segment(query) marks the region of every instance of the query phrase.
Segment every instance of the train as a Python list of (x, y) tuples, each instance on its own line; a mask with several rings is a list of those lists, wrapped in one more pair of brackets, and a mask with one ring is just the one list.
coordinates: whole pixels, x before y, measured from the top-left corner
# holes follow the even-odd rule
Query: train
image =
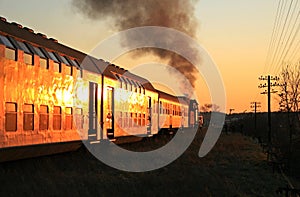
[(120, 141), (125, 138), (136, 137), (150, 137), (159, 133), (163, 129), (174, 129), (196, 127), (198, 119), (198, 101), (182, 96), (175, 96), (157, 89), (148, 80), (129, 71), (119, 66), (94, 57), (60, 43), (55, 38), (49, 38), (41, 33), (36, 33), (31, 29), (14, 22), (8, 22), (4, 17), (0, 17), (0, 143), (0, 161), (7, 161), (52, 154), (74, 150), (82, 146), (82, 140), (92, 143), (99, 143), (103, 140)]

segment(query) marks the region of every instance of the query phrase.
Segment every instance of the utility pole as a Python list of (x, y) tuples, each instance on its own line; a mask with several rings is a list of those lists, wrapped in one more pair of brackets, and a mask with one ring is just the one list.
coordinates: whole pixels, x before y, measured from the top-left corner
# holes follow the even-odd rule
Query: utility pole
[[(274, 91), (274, 90), (270, 88), (280, 85), (276, 82), (277, 81), (280, 79), (276, 76), (272, 76), (268, 75), (269, 76), (263, 76), (259, 77), (259, 80), (263, 81), (267, 81), (267, 83), (261, 84), (257, 87), (262, 88), (266, 88), (268, 89), (263, 92), (260, 93), (262, 94), (267, 94), (268, 100), (268, 139), (269, 151), (271, 150), (272, 144), (272, 138), (271, 133), (272, 135), (271, 118), (271, 93), (275, 93), (278, 91)], [(273, 84), (272, 81), (276, 81)], [(268, 160), (269, 158), (269, 153), (268, 155)]]
[(260, 104), (262, 103), (258, 102), (251, 102), (250, 104), (252, 105), (249, 107), (254, 108), (254, 126), (256, 132), (257, 129), (257, 111), (259, 107), (260, 109), (261, 105)]

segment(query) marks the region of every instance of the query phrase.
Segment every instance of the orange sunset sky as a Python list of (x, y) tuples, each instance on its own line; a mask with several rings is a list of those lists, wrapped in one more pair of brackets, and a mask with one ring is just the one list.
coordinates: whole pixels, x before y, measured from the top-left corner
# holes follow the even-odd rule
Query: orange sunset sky
[[(271, 38), (274, 21), (279, 0), (201, 0), (195, 4), (195, 12), (199, 25), (197, 32), (197, 40), (207, 51), (218, 67), (222, 77), (226, 91), (227, 102), (226, 111), (228, 114), (230, 108), (235, 109), (234, 112), (251, 111), (250, 102), (255, 101), (260, 101), (262, 106), (261, 111), (266, 111), (266, 96), (260, 94), (259, 83), (258, 77), (263, 74), (276, 74), (276, 70), (271, 67), (265, 67), (265, 62), (267, 57), (269, 44)], [(70, 0), (60, 0), (44, 1), (30, 0), (26, 1), (8, 0), (0, 0), (0, 15), (5, 18), (10, 22), (14, 21), (28, 27), (45, 34), (49, 37), (55, 38), (61, 43), (89, 54), (97, 45), (102, 40), (118, 31), (106, 20), (91, 20), (79, 13), (75, 12), (71, 5)], [(199, 98), (200, 105), (211, 102), (208, 92), (203, 81), (200, 80), (198, 87), (203, 94)], [(115, 61), (123, 67), (128, 68), (134, 65), (134, 61), (129, 61), (121, 58)], [(273, 110), (277, 110), (278, 106), (273, 104)]]

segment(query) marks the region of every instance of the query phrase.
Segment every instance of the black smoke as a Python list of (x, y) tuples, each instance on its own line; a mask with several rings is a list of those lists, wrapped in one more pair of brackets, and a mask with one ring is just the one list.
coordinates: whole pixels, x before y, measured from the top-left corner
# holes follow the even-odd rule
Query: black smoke
[[(194, 6), (197, 1), (193, 0), (73, 0), (72, 4), (77, 11), (94, 20), (105, 20), (112, 24), (120, 31), (135, 27), (146, 26), (160, 26), (172, 28), (185, 33), (194, 38), (196, 37), (198, 27), (198, 23), (195, 16), (195, 10)], [(175, 53), (161, 49), (145, 48), (141, 50), (137, 50), (137, 54), (149, 52), (161, 58), (169, 61), (169, 65), (175, 68), (185, 76), (193, 86), (195, 85), (197, 69), (188, 61), (186, 59)], [(179, 47), (187, 47), (191, 54), (193, 54), (193, 48), (186, 45), (189, 45), (183, 42), (177, 43), (173, 38), (166, 35), (156, 34), (153, 32), (152, 36), (163, 37), (164, 42), (169, 42)], [(134, 39), (130, 38), (124, 38), (123, 44), (131, 45)], [(200, 57), (195, 56), (195, 60), (200, 63)]]

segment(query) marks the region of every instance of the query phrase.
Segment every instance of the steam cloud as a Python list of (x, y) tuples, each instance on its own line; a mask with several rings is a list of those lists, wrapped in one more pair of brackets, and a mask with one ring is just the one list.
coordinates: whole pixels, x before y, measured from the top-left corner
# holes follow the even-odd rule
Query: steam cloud
[[(80, 12), (92, 19), (103, 20), (108, 20), (120, 31), (135, 27), (146, 26), (160, 26), (172, 28), (185, 33), (194, 38), (195, 38), (198, 25), (194, 12), (194, 8), (193, 6), (196, 2), (196, 0), (73, 0), (72, 5)], [(144, 53), (146, 52), (151, 53), (163, 59), (168, 60), (170, 66), (174, 67), (188, 79), (189, 83), (193, 86), (195, 85), (197, 69), (188, 61), (186, 59), (175, 53), (161, 49), (145, 48), (144, 49), (138, 50), (137, 53)], [(151, 35), (132, 35), (135, 36), (153, 36), (161, 38), (166, 42), (181, 47), (187, 48), (192, 55), (193, 52), (193, 48), (188, 46), (188, 43), (182, 42), (176, 43), (176, 38), (173, 38), (168, 35), (164, 35), (156, 32), (151, 32)], [(132, 37), (124, 39), (122, 44), (129, 45), (134, 43), (132, 42), (138, 42), (138, 39)], [(200, 57), (195, 55), (195, 60), (200, 63)]]

